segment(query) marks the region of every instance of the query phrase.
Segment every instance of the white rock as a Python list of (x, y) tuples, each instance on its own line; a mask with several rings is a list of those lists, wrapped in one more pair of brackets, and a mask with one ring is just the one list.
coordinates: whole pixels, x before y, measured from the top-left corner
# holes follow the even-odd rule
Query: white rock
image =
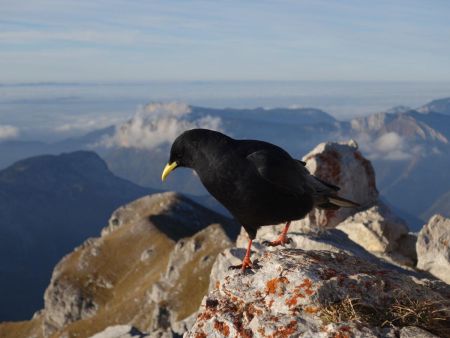
[[(371, 164), (358, 150), (358, 145), (352, 140), (346, 143), (322, 143), (317, 146), (303, 158), (310, 173), (325, 181), (340, 187), (339, 196), (349, 199), (358, 203), (363, 207), (368, 207), (372, 205), (377, 201), (378, 193), (376, 186), (374, 169)], [(332, 228), (356, 212), (356, 208), (342, 208), (338, 210), (331, 210), (315, 209), (309, 214), (304, 222), (311, 227)]]
[(450, 285), (450, 219), (444, 217), (440, 215), (434, 215), (421, 230), (419, 233), (416, 245), (418, 259), (417, 268), (427, 271)]
[(365, 309), (375, 309), (376, 313), (385, 313), (395, 299), (417, 301), (422, 300), (433, 301), (445, 308), (443, 296), (430, 288), (416, 283), (409, 277), (384, 267), (342, 252), (338, 253), (323, 251), (306, 251), (298, 249), (280, 249), (272, 251), (265, 251), (252, 271), (243, 273), (239, 270), (227, 271), (204, 299), (195, 324), (184, 337), (263, 337), (267, 336), (292, 337), (326, 337), (341, 336), (368, 337), (396, 337), (401, 329), (394, 327), (381, 327), (385, 320), (381, 317), (377, 325), (362, 321), (358, 322), (344, 319), (334, 319), (330, 322), (324, 314), (325, 309), (332, 304), (340, 304), (347, 299), (353, 299)]
[(408, 227), (402, 220), (397, 217), (384, 205), (376, 205), (368, 209), (359, 212), (349, 217), (336, 227), (347, 234), (351, 240), (362, 246), (367, 250), (371, 252), (391, 252), (397, 249), (397, 242), (400, 237), (408, 234)]
[[(293, 230), (288, 233), (290, 243), (284, 245), (284, 248), (294, 249), (327, 251), (335, 253), (344, 253), (366, 259), (370, 261), (378, 262), (380, 257), (373, 255), (362, 246), (349, 239), (348, 235), (339, 229), (330, 229), (325, 232), (300, 232)], [(248, 234), (242, 229), (237, 241), (237, 247), (233, 248), (227, 249), (218, 255), (211, 271), (209, 290), (214, 289), (219, 281), (221, 280), (229, 273), (228, 267), (240, 264), (245, 254), (248, 241)], [(277, 238), (283, 227), (281, 224), (277, 226), (268, 226), (260, 228), (257, 234), (257, 238), (253, 241), (252, 248), (251, 259), (255, 262), (259, 261), (268, 252), (274, 252), (282, 249), (282, 247), (273, 247), (267, 246), (264, 242), (271, 241)], [(392, 264), (397, 265), (394, 259), (387, 256), (382, 258)]]
[(91, 338), (143, 338), (150, 337), (150, 335), (142, 333), (137, 329), (132, 326), (128, 325), (118, 325), (114, 326), (111, 326), (100, 332), (90, 337)]
[(83, 292), (81, 289), (72, 285), (71, 281), (63, 280), (59, 279), (59, 273), (58, 264), (53, 273), (51, 281), (49, 286), (46, 290), (44, 296), (45, 309), (44, 312), (44, 321), (43, 326), (44, 334), (49, 336), (63, 327), (67, 324), (77, 320), (89, 318), (96, 314), (98, 306), (94, 300)]

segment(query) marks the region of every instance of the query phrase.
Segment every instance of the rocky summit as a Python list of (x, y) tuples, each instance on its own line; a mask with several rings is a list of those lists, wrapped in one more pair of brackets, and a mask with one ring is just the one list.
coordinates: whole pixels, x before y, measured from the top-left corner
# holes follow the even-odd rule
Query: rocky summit
[(283, 250), (266, 251), (250, 273), (232, 272), (216, 282), (213, 289), (203, 301), (195, 324), (188, 332), (186, 337), (356, 337), (396, 337), (402, 334), (403, 327), (416, 326), (442, 335), (450, 334), (449, 322), (445, 322), (441, 318), (450, 318), (448, 294), (450, 287), (446, 287), (447, 297), (429, 287), (415, 281), (410, 277), (395, 271), (342, 252), (337, 253), (315, 250), (307, 251), (299, 249), (281, 249)]
[(293, 222), (288, 236), (291, 240), (283, 247), (270, 247), (264, 244), (278, 236), (284, 224), (261, 227), (252, 249), (253, 269), (244, 273), (239, 270), (229, 270), (229, 266), (241, 263), (248, 239), (244, 230), (237, 236), (239, 225), (175, 193), (157, 194), (141, 198), (116, 210), (99, 238), (89, 239), (58, 263), (45, 294), (45, 307), (29, 321), (0, 324), (0, 337), (93, 337), (97, 338), (190, 337), (200, 338), (213, 337), (388, 337), (413, 338), (450, 337), (450, 288), (448, 284), (450, 220), (442, 216), (433, 216), (418, 234), (410, 233), (407, 224), (393, 212), (387, 204), (379, 200), (374, 171), (369, 161), (362, 156), (355, 141), (343, 143), (323, 143), (304, 158), (309, 169), (320, 177), (342, 187), (342, 195), (362, 203), (360, 208), (329, 214), (315, 210), (304, 220)]

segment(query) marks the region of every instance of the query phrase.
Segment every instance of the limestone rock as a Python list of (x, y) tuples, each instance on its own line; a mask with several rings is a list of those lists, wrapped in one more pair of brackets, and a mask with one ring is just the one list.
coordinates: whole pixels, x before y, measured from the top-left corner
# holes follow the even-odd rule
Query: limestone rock
[[(374, 263), (383, 264), (387, 267), (396, 269), (412, 276), (419, 275), (413, 270), (408, 267), (411, 262), (408, 258), (394, 252), (388, 255), (384, 254), (377, 254), (367, 251), (366, 248), (351, 240), (347, 234), (340, 229), (336, 228), (318, 232), (305, 232), (293, 230), (288, 233), (289, 242), (283, 246), (290, 249), (315, 250), (327, 251), (335, 253), (344, 253), (365, 259)], [(236, 265), (241, 262), (245, 254), (248, 241), (248, 236), (243, 228), (236, 242), (236, 247), (227, 249), (218, 255), (211, 271), (209, 290), (213, 289), (217, 283), (227, 275), (229, 266)], [(269, 226), (263, 227), (258, 231), (257, 236), (252, 245), (252, 260), (257, 261), (268, 252), (280, 250), (280, 247), (271, 247), (266, 245), (265, 242), (276, 239), (283, 227), (281, 224), (276, 226)], [(398, 264), (402, 259), (408, 261), (403, 264)]]
[(87, 294), (83, 294), (83, 291), (67, 279), (60, 279), (60, 274), (61, 270), (57, 268), (53, 274), (51, 282), (44, 295), (45, 308), (44, 315), (45, 320), (43, 329), (46, 336), (49, 336), (69, 323), (79, 320), (91, 317), (98, 311), (98, 305), (94, 299)]
[(378, 252), (382, 253), (395, 251), (398, 246), (397, 241), (403, 236), (408, 234), (408, 227), (402, 220), (397, 217), (384, 205), (375, 205), (370, 208), (356, 213), (343, 221), (336, 227), (348, 235), (351, 240), (361, 245), (367, 250), (371, 252)]
[(450, 285), (450, 219), (444, 217), (440, 215), (434, 215), (421, 230), (419, 233), (416, 246), (418, 259), (417, 268), (427, 271)]
[[(370, 206), (376, 202), (378, 197), (378, 191), (376, 187), (375, 176), (374, 170), (371, 164), (358, 150), (358, 145), (352, 140), (346, 143), (334, 143), (332, 142), (322, 143), (317, 146), (303, 158), (310, 173), (320, 178), (341, 188), (339, 192), (340, 196), (354, 201), (358, 203), (364, 208)], [(308, 215), (307, 220), (312, 226), (330, 228), (335, 226), (357, 211), (351, 208), (342, 208), (338, 210), (329, 210), (315, 209)]]
[[(228, 271), (222, 279), (216, 282), (209, 294), (204, 298), (196, 321), (185, 337), (338, 337), (346, 336), (365, 337), (399, 337), (401, 327), (414, 325), (423, 327), (432, 332), (442, 332), (448, 328), (450, 321), (439, 321), (436, 317), (450, 318), (448, 306), (449, 299), (444, 298), (441, 294), (423, 285), (415, 283), (412, 278), (368, 261), (345, 253), (336, 253), (324, 251), (305, 251), (298, 249), (284, 249), (273, 251), (265, 251), (254, 270), (244, 273), (240, 271)], [(401, 309), (405, 307), (414, 307), (415, 311), (417, 304), (433, 304), (427, 313), (430, 317), (428, 322), (417, 320), (417, 316), (404, 315)]]
[(153, 332), (159, 329), (182, 334), (195, 322), (195, 315), (202, 298), (208, 289), (209, 281), (208, 277), (218, 252), (232, 246), (231, 242), (219, 224), (214, 224), (191, 237), (179, 240), (170, 254), (165, 273), (148, 293), (148, 302), (155, 304), (153, 312), (154, 321), (149, 329)]
[(134, 327), (129, 325), (118, 325), (114, 326), (111, 326), (100, 332), (90, 337), (91, 338), (150, 338), (150, 335), (143, 333)]

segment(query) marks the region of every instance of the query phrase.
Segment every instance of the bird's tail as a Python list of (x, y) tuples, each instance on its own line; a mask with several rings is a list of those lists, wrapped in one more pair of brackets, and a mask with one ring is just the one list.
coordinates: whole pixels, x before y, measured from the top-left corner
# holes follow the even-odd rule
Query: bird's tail
[(347, 208), (355, 208), (360, 206), (360, 204), (338, 196), (336, 195), (327, 195), (329, 196), (325, 196), (325, 201), (317, 205), (317, 207), (324, 209), (338, 209), (342, 207)]
[(330, 209), (334, 210), (338, 209), (342, 207), (347, 208), (355, 208), (361, 206), (357, 203), (352, 201), (338, 196), (337, 193), (340, 189), (338, 186), (332, 184), (312, 175), (308, 175), (308, 182), (315, 192), (314, 203), (315, 206), (322, 209)]

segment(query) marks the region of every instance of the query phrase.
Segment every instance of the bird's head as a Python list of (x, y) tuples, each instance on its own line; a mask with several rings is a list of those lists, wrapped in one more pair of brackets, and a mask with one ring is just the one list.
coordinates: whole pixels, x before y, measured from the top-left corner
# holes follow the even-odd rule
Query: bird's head
[(171, 148), (169, 160), (162, 173), (162, 181), (164, 181), (171, 171), (178, 167), (186, 167), (194, 169), (202, 162), (201, 154), (211, 146), (217, 139), (226, 137), (225, 135), (211, 130), (203, 129), (193, 129), (184, 132), (177, 137), (173, 143)]

